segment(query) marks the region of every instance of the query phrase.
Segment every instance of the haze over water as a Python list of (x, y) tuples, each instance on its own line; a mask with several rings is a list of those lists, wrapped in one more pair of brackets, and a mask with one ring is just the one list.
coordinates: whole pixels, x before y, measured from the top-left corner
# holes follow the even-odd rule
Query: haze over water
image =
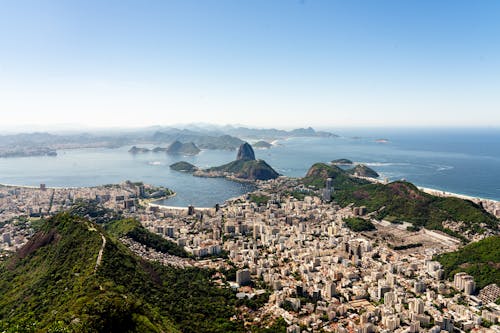
[[(343, 129), (334, 131), (342, 136), (338, 138), (295, 138), (278, 141), (276, 146), (268, 150), (256, 150), (257, 157), (265, 160), (279, 172), (285, 176), (302, 177), (314, 162), (327, 162), (339, 158), (347, 158), (357, 162), (365, 163), (390, 180), (405, 179), (418, 185), (468, 195), (500, 200), (500, 131), (496, 129), (484, 129), (382, 130)], [(206, 150), (196, 156), (171, 156), (164, 153), (150, 153), (134, 155), (127, 152), (130, 146), (114, 149), (82, 149), (58, 151), (58, 157), (0, 158), (0, 183), (37, 186), (41, 183), (56, 187), (94, 186), (131, 180), (166, 186), (177, 192), (177, 196), (163, 203), (174, 206), (186, 206), (190, 204), (200, 207), (210, 207), (227, 199), (251, 191), (251, 186), (220, 179), (200, 178), (170, 170), (168, 166), (177, 161), (184, 160), (201, 167), (217, 166), (235, 159), (236, 151)], [(389, 139), (388, 143), (375, 143), (378, 138)]]

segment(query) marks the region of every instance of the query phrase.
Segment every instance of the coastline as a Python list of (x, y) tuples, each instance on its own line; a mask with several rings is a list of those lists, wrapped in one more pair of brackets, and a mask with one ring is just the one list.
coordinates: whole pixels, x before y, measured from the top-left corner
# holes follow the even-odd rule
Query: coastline
[[(458, 198), (464, 200), (468, 200), (473, 202), (476, 204), (483, 206), (483, 208), (495, 217), (500, 218), (500, 200), (478, 197), (437, 189), (415, 185), (418, 189), (428, 194), (439, 197), (451, 197)], [(387, 184), (387, 182), (383, 180), (375, 178), (358, 176), (351, 176), (353, 177), (363, 179), (369, 181), (373, 183), (383, 184)]]
[[(0, 183), (0, 187), (20, 188), (33, 189), (40, 189), (40, 186), (27, 185), (23, 185), (9, 184)], [(51, 186), (46, 186), (46, 189), (70, 189), (89, 188), (95, 188), (100, 187), (105, 185), (97, 185), (95, 186), (76, 186), (78, 187), (72, 186), (61, 187)]]
[[(500, 200), (493, 199), (473, 196), (443, 190), (434, 188), (425, 187), (414, 184), (417, 188), (425, 192), (436, 196), (447, 197), (455, 197), (466, 200), (477, 201), (488, 201), (498, 203), (500, 203)], [(362, 179), (367, 180), (373, 183), (385, 184), (387, 183), (383, 180), (375, 178), (358, 176), (351, 176)]]

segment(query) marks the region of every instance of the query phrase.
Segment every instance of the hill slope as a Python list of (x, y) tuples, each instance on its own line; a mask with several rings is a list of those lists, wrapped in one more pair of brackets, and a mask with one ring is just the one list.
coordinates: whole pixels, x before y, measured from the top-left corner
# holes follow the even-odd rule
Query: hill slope
[(319, 189), (324, 188), (327, 178), (332, 178), (333, 184), (335, 190), (349, 189), (363, 184), (368, 184), (368, 181), (352, 177), (343, 170), (337, 166), (333, 165), (329, 165), (324, 163), (316, 163), (311, 166), (306, 175), (302, 180), (305, 185), (314, 187)]
[[(339, 204), (344, 207), (350, 204), (357, 206), (366, 206), (369, 212), (373, 212), (375, 217), (379, 219), (386, 219), (391, 221), (400, 220), (410, 222), (418, 226), (424, 226), (430, 229), (441, 230), (465, 240), (464, 236), (485, 232), (487, 230), (494, 232), (498, 231), (499, 220), (476, 204), (470, 201), (452, 197), (436, 197), (421, 191), (414, 185), (408, 182), (398, 181), (386, 184), (371, 183), (365, 180), (351, 176), (350, 170), (344, 170), (336, 166), (323, 163), (315, 163), (308, 171), (302, 181), (304, 185), (319, 189), (324, 188), (327, 178), (332, 178), (334, 190), (333, 199)], [(446, 222), (452, 226), (446, 227), (442, 222)]]
[(500, 236), (492, 236), (466, 246), (457, 251), (443, 254), (438, 256), (437, 259), (443, 266), (446, 277), (451, 278), (458, 272), (465, 272), (473, 276), (479, 290), (488, 284), (495, 283), (500, 286)]
[(421, 191), (413, 184), (402, 181), (397, 181), (385, 185), (381, 184), (370, 184), (348, 188), (334, 193), (334, 199), (343, 206), (353, 203), (357, 206), (366, 206), (369, 212), (377, 211), (376, 215), (377, 219), (402, 220), (431, 229), (443, 230), (453, 234), (450, 230), (443, 229), (443, 221), (449, 221), (462, 222), (460, 229), (453, 233), (457, 236), (468, 231), (476, 234), (486, 227), (492, 230), (498, 230), (498, 220), (479, 206), (470, 201), (449, 197), (444, 198), (430, 195)]
[(229, 173), (233, 174), (236, 178), (252, 180), (265, 180), (274, 179), (280, 176), (271, 166), (262, 160), (236, 160), (221, 166), (209, 168), (204, 171), (209, 172)]
[[(42, 228), (21, 250), (0, 266), (0, 329), (18, 327), (18, 331), (53, 332), (212, 332), (242, 331), (239, 323), (228, 320), (234, 313), (233, 301), (234, 297), (229, 290), (215, 287), (210, 280), (212, 272), (193, 268), (182, 270), (145, 262), (98, 226), (84, 219), (66, 214), (60, 214), (45, 223)], [(103, 258), (96, 267), (100, 252)]]
[(200, 170), (194, 173), (195, 176), (222, 177), (228, 174), (233, 177), (245, 180), (268, 180), (277, 178), (279, 175), (272, 167), (263, 160), (256, 160), (254, 151), (251, 145), (245, 142), (239, 148), (237, 155), (236, 160), (220, 166), (208, 168), (204, 170)]

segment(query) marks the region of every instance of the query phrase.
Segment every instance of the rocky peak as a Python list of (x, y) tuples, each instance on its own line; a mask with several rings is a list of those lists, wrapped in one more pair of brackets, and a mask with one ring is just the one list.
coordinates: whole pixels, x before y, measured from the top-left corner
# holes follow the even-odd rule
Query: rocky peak
[(251, 145), (245, 142), (239, 148), (237, 156), (237, 160), (255, 160), (255, 154), (253, 149)]

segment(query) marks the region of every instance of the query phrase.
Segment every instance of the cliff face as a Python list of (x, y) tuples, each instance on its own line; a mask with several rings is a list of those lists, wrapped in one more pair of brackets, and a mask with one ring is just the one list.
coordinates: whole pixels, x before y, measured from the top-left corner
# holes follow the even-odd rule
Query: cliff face
[(251, 145), (247, 143), (243, 143), (239, 148), (237, 156), (237, 160), (255, 160), (255, 154), (253, 149)]
[(252, 146), (247, 143), (243, 143), (239, 148), (236, 160), (224, 165), (203, 170), (195, 171), (195, 176), (223, 177), (228, 175), (244, 180), (266, 180), (278, 178), (279, 175), (272, 167), (262, 160), (256, 160)]

